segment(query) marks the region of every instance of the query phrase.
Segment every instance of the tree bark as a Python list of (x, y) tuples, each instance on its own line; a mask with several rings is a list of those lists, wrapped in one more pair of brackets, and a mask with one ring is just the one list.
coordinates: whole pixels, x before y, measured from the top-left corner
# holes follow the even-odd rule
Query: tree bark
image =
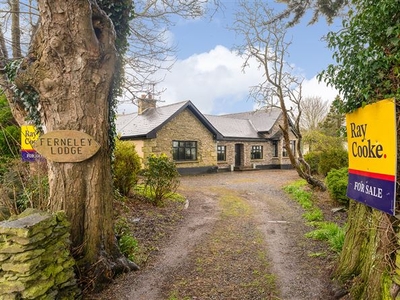
[(287, 152), (292, 166), (297, 172), (300, 177), (306, 180), (308, 184), (321, 190), (321, 191), (325, 191), (326, 187), (324, 183), (320, 180), (312, 176), (310, 168), (306, 161), (304, 159), (301, 150), (300, 145), (302, 141), (302, 137), (300, 131), (298, 130), (297, 150), (299, 158), (297, 160), (290, 146), (290, 138), (289, 133), (290, 127), (288, 113), (284, 100), (284, 96), (280, 96), (280, 105), (283, 115), (283, 126), (279, 126), (283, 133), (284, 141)]
[(335, 273), (335, 277), (341, 282), (347, 282), (350, 287), (349, 292), (353, 299), (391, 299), (389, 292), (391, 290), (392, 282), (389, 275), (393, 273), (393, 254), (396, 253), (397, 243), (395, 230), (393, 227), (393, 217), (355, 201), (351, 200), (349, 208), (347, 230), (343, 247)]
[(20, 21), (20, 6), (19, 4), (20, 0), (11, 0), (11, 6), (12, 24), (12, 28), (11, 32), (12, 38), (12, 53), (14, 58), (20, 58), (22, 57), (20, 41), (21, 37)]
[(40, 96), (38, 109), (40, 113), (41, 123), (45, 132), (56, 130), (78, 130), (91, 135), (100, 145), (100, 150), (88, 160), (77, 163), (66, 163), (48, 162), (50, 192), (49, 206), (52, 211), (65, 210), (72, 225), (71, 230), (72, 248), (79, 267), (84, 269), (94, 282), (100, 282), (107, 278), (112, 278), (116, 271), (127, 270), (136, 266), (123, 259), (117, 246), (113, 230), (113, 193), (111, 167), (110, 127), (109, 112), (112, 87), (116, 61), (116, 51), (114, 46), (115, 34), (111, 21), (98, 7), (94, 0), (39, 0), (38, 4), (41, 18), (27, 57), (22, 64), (16, 80), (19, 87), (26, 89), (33, 88)]

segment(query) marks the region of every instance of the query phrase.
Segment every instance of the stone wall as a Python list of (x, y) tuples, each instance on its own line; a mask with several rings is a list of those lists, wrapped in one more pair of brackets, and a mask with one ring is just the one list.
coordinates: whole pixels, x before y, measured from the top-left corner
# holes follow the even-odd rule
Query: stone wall
[(69, 251), (69, 224), (63, 212), (51, 214), (32, 209), (28, 209), (14, 219), (0, 222), (0, 299), (6, 300), (27, 299), (80, 299), (80, 292), (76, 283), (74, 269), (75, 262)]

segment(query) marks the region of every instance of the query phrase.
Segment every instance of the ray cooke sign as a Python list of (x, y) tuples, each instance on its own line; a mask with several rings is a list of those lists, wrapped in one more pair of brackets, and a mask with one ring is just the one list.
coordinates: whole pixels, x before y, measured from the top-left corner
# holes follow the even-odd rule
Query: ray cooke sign
[(346, 115), (346, 122), (348, 142), (349, 164), (349, 179), (347, 191), (347, 196), (355, 200), (395, 216), (395, 210), (397, 159), (397, 138), (395, 111), (395, 99), (387, 99), (366, 106), (358, 109), (354, 112)]
[(55, 130), (38, 137), (33, 143), (33, 147), (36, 151), (47, 159), (56, 162), (81, 162), (93, 156), (98, 151), (100, 147), (93, 137), (83, 132), (71, 130)]
[(35, 142), (39, 136), (39, 134), (36, 129), (35, 126), (31, 125), (22, 125), (21, 128), (21, 155), (22, 161), (30, 162), (34, 162), (39, 160), (43, 158), (37, 153), (33, 147), (34, 140)]

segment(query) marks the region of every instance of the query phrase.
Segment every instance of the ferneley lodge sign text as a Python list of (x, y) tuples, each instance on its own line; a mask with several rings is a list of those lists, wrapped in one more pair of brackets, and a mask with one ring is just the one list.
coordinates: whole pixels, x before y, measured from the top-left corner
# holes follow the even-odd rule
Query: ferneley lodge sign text
[(83, 132), (71, 130), (57, 130), (45, 134), (39, 137), (33, 144), (33, 148), (44, 157), (49, 160), (57, 162), (78, 162), (83, 161), (93, 156), (100, 148), (99, 144), (89, 135)]

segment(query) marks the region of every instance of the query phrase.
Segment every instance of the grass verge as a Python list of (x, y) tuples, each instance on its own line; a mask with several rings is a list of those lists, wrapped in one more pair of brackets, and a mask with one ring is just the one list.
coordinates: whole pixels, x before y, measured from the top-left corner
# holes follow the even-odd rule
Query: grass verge
[(312, 193), (304, 189), (307, 185), (306, 180), (299, 180), (285, 187), (284, 190), (306, 211), (303, 215), (303, 217), (308, 223), (316, 228), (316, 229), (306, 234), (306, 237), (318, 240), (326, 241), (329, 245), (331, 250), (339, 254), (342, 249), (344, 240), (344, 229), (335, 223), (331, 222), (325, 222), (324, 219), (323, 212), (319, 208), (315, 206), (312, 200)]

